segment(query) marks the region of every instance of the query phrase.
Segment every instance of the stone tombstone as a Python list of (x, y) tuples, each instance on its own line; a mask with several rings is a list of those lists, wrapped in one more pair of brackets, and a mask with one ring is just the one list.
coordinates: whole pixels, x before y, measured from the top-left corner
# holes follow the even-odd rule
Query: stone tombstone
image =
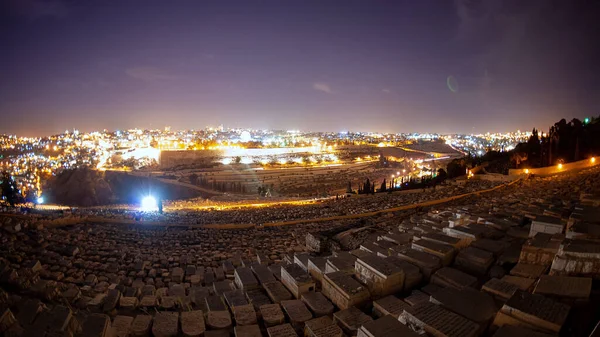
[(397, 319), (404, 310), (410, 310), (411, 305), (399, 299), (393, 295), (390, 295), (383, 298), (377, 300), (373, 302), (373, 309), (376, 315), (380, 317), (384, 317), (390, 315)]
[(349, 307), (349, 308), (333, 313), (333, 320), (343, 329), (345, 333), (352, 336), (357, 334), (358, 329), (364, 324), (374, 319), (364, 313), (360, 310), (355, 307)]
[(99, 337), (107, 337), (110, 333), (110, 326), (111, 324), (109, 316), (102, 314), (92, 314), (87, 317), (82, 327), (82, 336)]
[(415, 337), (421, 336), (403, 324), (399, 322), (397, 318), (391, 315), (386, 315), (376, 320), (367, 322), (360, 327), (358, 331), (357, 337), (386, 337), (390, 336)]
[(333, 304), (320, 292), (310, 292), (302, 294), (301, 299), (313, 313), (317, 317), (328, 315), (332, 314), (334, 310)]
[(285, 317), (281, 308), (279, 304), (266, 304), (261, 306), (260, 307), (260, 312), (263, 320), (266, 326), (271, 327), (269, 326), (274, 326), (282, 324), (285, 322)]
[(306, 307), (304, 303), (300, 300), (288, 300), (286, 301), (282, 301), (281, 305), (284, 311), (289, 318), (290, 321), (293, 325), (297, 324), (301, 324), (309, 320), (313, 317), (310, 311)]
[(252, 325), (257, 323), (257, 317), (256, 312), (253, 305), (249, 304), (244, 305), (236, 306), (233, 310), (235, 321), (236, 321), (236, 325), (240, 326), (245, 325)]
[(274, 282), (266, 283), (262, 285), (273, 303), (280, 303), (281, 301), (293, 299), (292, 295), (282, 283), (278, 281)]
[(147, 315), (137, 315), (133, 321), (131, 326), (130, 331), (132, 337), (142, 337), (149, 336), (152, 325), (153, 316)]
[(134, 320), (134, 317), (126, 316), (119, 315), (114, 318), (112, 325), (112, 331), (113, 337), (129, 337), (130, 333), (131, 326)]
[(223, 311), (210, 311), (207, 313), (206, 322), (208, 326), (212, 329), (227, 329), (232, 326), (232, 322), (231, 317), (229, 311), (225, 310)]
[(205, 324), (204, 315), (201, 310), (197, 310), (191, 311), (182, 312), (180, 317), (181, 329), (185, 337), (195, 337), (202, 336), (205, 331)]
[(436, 336), (461, 337), (474, 337), (479, 335), (480, 329), (479, 325), (461, 316), (432, 303), (423, 303), (413, 306), (411, 311), (405, 311), (400, 315), (399, 320), (402, 324), (419, 327), (429, 334)]
[(298, 335), (295, 331), (293, 327), (288, 323), (284, 324), (283, 324), (270, 327), (267, 328), (268, 337), (298, 337)]
[(178, 335), (179, 313), (175, 312), (158, 312), (154, 318), (154, 322), (152, 328), (152, 332), (155, 337), (174, 337)]
[(253, 325), (236, 326), (234, 329), (234, 333), (235, 337), (262, 337), (262, 334), (258, 325), (255, 324)]

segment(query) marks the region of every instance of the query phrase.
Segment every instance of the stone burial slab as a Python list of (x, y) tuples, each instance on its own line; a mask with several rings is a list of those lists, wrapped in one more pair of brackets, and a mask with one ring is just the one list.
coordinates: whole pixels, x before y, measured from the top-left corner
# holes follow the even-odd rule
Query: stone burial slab
[(232, 326), (232, 322), (231, 317), (229, 311), (226, 310), (222, 311), (208, 311), (206, 319), (206, 324), (212, 329), (227, 329)]
[(190, 297), (192, 302), (195, 307), (200, 308), (207, 311), (206, 306), (205, 298), (209, 296), (209, 292), (208, 288), (202, 287), (193, 287), (191, 288), (190, 289)]
[(284, 324), (283, 324), (270, 327), (267, 328), (267, 333), (269, 337), (298, 337), (298, 335), (295, 331), (293, 327), (288, 323)]
[(416, 241), (413, 241), (411, 245), (412, 249), (430, 254), (435, 256), (439, 258), (442, 263), (442, 265), (447, 266), (451, 264), (455, 254), (455, 249), (451, 246), (448, 245), (426, 240), (420, 240)]
[(305, 323), (304, 332), (304, 337), (342, 337), (343, 333), (342, 329), (336, 324), (332, 320), (329, 316), (323, 316), (318, 318), (312, 319)]
[(112, 326), (112, 337), (126, 337), (130, 336), (131, 325), (132, 325), (134, 318), (129, 316), (118, 315), (113, 319)]
[(90, 314), (84, 322), (82, 328), (81, 336), (100, 337), (104, 337), (110, 335), (110, 328), (111, 324), (109, 316), (102, 314)]
[(420, 271), (419, 267), (404, 260), (403, 260), (397, 256), (390, 256), (385, 259), (389, 262), (392, 263), (401, 268), (404, 274), (404, 283), (403, 290), (408, 291), (416, 287), (422, 282), (423, 276)]
[(138, 298), (136, 297), (127, 297), (121, 296), (121, 297), (119, 301), (119, 307), (122, 309), (128, 310), (132, 310), (136, 308), (139, 304)]
[(0, 309), (0, 334), (5, 334), (11, 336), (10, 332), (6, 331), (12, 328), (10, 327), (18, 327), (22, 329), (18, 323), (14, 315), (10, 309), (11, 308), (5, 307), (2, 309)]
[(504, 275), (501, 280), (515, 285), (521, 290), (527, 291), (527, 290), (531, 289), (536, 280), (534, 279), (516, 276), (508, 275)]
[(339, 309), (345, 309), (369, 300), (370, 294), (367, 288), (349, 275), (343, 272), (339, 271), (337, 272), (329, 273), (324, 275), (323, 288), (323, 294), (333, 302)]
[(217, 281), (213, 283), (213, 287), (215, 295), (221, 295), (225, 292), (229, 291), (234, 290), (236, 289), (234, 284), (232, 281), (228, 280), (223, 280), (221, 281)]
[(186, 296), (186, 292), (184, 286), (180, 284), (173, 284), (169, 287), (168, 294), (170, 296), (172, 296), (178, 298), (182, 298)]
[(148, 315), (137, 315), (133, 321), (130, 329), (130, 333), (132, 337), (142, 337), (149, 336), (152, 324), (152, 316)]
[(334, 310), (333, 304), (320, 292), (309, 292), (302, 295), (301, 300), (304, 302), (314, 315), (316, 317), (318, 317), (332, 314)]
[(230, 308), (233, 308), (237, 306), (247, 305), (248, 303), (245, 293), (241, 290), (235, 290), (231, 291), (226, 291), (223, 295), (227, 304)]
[(302, 294), (308, 292), (315, 290), (315, 283), (310, 276), (306, 270), (305, 270), (297, 264), (290, 264), (282, 267), (281, 272), (281, 281), (286, 288), (293, 294), (295, 298), (299, 299)]
[(416, 305), (417, 304), (425, 302), (429, 302), (430, 295), (427, 294), (419, 290), (413, 290), (410, 295), (405, 298), (404, 299), (405, 302), (412, 306)]
[(256, 264), (251, 267), (251, 269), (259, 283), (262, 284), (276, 281), (277, 280), (271, 271), (267, 266), (261, 265), (256, 265)]
[(240, 267), (235, 270), (234, 277), (234, 281), (236, 285), (239, 289), (246, 290), (255, 289), (259, 287), (259, 282), (254, 275), (251, 269), (247, 267)]
[(234, 333), (235, 337), (262, 337), (262, 334), (258, 325), (254, 325), (236, 326), (234, 329)]
[(412, 249), (404, 249), (397, 253), (399, 258), (416, 266), (420, 269), (421, 273), (427, 281), (429, 279), (433, 273), (442, 267), (442, 264), (439, 258), (433, 255), (416, 250)]
[(373, 310), (376, 316), (381, 317), (390, 315), (397, 319), (404, 310), (410, 310), (411, 305), (399, 299), (393, 295), (389, 295), (389, 296), (379, 299), (373, 302)]
[(285, 317), (281, 308), (279, 304), (267, 304), (260, 306), (260, 313), (264, 322), (267, 327), (279, 325), (285, 323)]
[(286, 301), (282, 301), (281, 304), (283, 310), (289, 319), (290, 323), (293, 325), (301, 326), (305, 322), (309, 320), (313, 317), (311, 313), (307, 308), (305, 304), (300, 300), (288, 300)]
[(487, 251), (491, 253), (496, 257), (502, 256), (503, 252), (511, 245), (507, 242), (500, 241), (488, 239), (479, 239), (472, 242), (470, 246)]
[(254, 306), (256, 311), (261, 306), (265, 304), (270, 304), (272, 303), (264, 289), (256, 289), (252, 290), (246, 291), (245, 295), (248, 302)]
[(402, 291), (405, 276), (402, 268), (388, 261), (389, 259), (371, 255), (358, 258), (355, 263), (356, 277), (364, 284), (366, 284), (369, 291), (373, 297), (379, 297), (388, 295)]
[(590, 296), (592, 288), (592, 278), (584, 277), (555, 276), (545, 275), (541, 275), (539, 280), (533, 292), (534, 294), (538, 294), (555, 297), (577, 299), (588, 299)]
[(266, 283), (262, 285), (273, 303), (280, 303), (281, 301), (293, 299), (292, 295), (280, 281), (276, 281), (274, 282)]
[(158, 312), (154, 317), (154, 321), (152, 326), (152, 330), (153, 336), (158, 337), (174, 337), (178, 335), (179, 313), (175, 312)]
[(490, 267), (494, 261), (494, 257), (492, 253), (473, 247), (467, 247), (459, 252), (456, 258), (455, 262), (455, 266), (460, 269), (465, 271), (471, 273), (478, 275), (485, 275)]
[(194, 311), (190, 311), (182, 312), (180, 318), (181, 329), (185, 337), (195, 337), (202, 336), (206, 330), (205, 323), (203, 312), (200, 310), (196, 310)]
[(336, 271), (340, 271), (345, 272), (350, 274), (354, 273), (354, 265), (356, 258), (356, 256), (351, 255), (342, 255), (335, 257), (329, 257), (326, 262), (325, 269), (325, 273), (335, 272)]
[(386, 315), (376, 320), (365, 323), (359, 328), (357, 337), (392, 337), (396, 336), (407, 337), (417, 337), (421, 336), (403, 324), (395, 317), (391, 315)]
[(223, 301), (221, 297), (216, 295), (211, 295), (207, 297), (206, 296), (205, 300), (208, 311), (225, 311), (227, 310), (227, 306), (223, 303)]
[(109, 290), (107, 295), (104, 300), (103, 307), (103, 311), (107, 313), (111, 311), (116, 308), (117, 305), (121, 296), (121, 292), (119, 290), (115, 289), (110, 289), (112, 290)]
[(464, 241), (458, 238), (455, 238), (444, 234), (438, 233), (426, 233), (421, 235), (420, 239), (423, 240), (434, 242), (438, 244), (443, 244), (448, 245), (452, 247), (456, 250), (463, 248), (466, 246)]
[(257, 323), (257, 315), (253, 305), (249, 304), (245, 305), (237, 306), (233, 308), (233, 312), (236, 324), (237, 325), (252, 325)]
[(411, 311), (405, 311), (400, 315), (399, 320), (402, 324), (418, 327), (431, 335), (436, 336), (461, 337), (474, 337), (479, 335), (480, 329), (479, 325), (455, 313), (433, 303), (421, 303), (412, 307)]
[(519, 288), (518, 286), (512, 283), (502, 280), (496, 278), (492, 278), (482, 286), (482, 291), (486, 292), (499, 299), (505, 301), (509, 299)]
[(308, 273), (310, 274), (312, 278), (318, 282), (322, 282), (323, 275), (325, 272), (327, 262), (327, 258), (323, 257), (310, 257), (308, 263)]
[(540, 265), (527, 264), (519, 263), (513, 267), (510, 272), (510, 275), (528, 278), (535, 279), (539, 278), (546, 270), (548, 266)]
[(156, 296), (152, 295), (145, 295), (147, 296), (143, 296), (139, 304), (142, 307), (155, 307), (157, 304), (157, 300)]
[(437, 304), (478, 324), (484, 329), (492, 319), (498, 310), (493, 298), (485, 293), (468, 287), (459, 290), (450, 288), (444, 288), (431, 295), (430, 302)]
[[(568, 305), (556, 301), (544, 296), (536, 294), (532, 294), (519, 290), (505, 303), (501, 309), (501, 313), (525, 324), (507, 324), (510, 325), (523, 325), (535, 327), (538, 330), (555, 333), (559, 333), (567, 318), (570, 308)], [(506, 325), (497, 316), (494, 324), (499, 326)]]
[(360, 310), (355, 307), (349, 307), (349, 308), (333, 313), (333, 321), (341, 327), (345, 333), (351, 336), (356, 335), (359, 328), (364, 324), (369, 322), (373, 320), (372, 318), (364, 313)]
[(438, 270), (432, 277), (432, 283), (437, 284), (444, 287), (453, 287), (457, 289), (461, 289), (467, 287), (475, 287), (477, 283), (477, 279), (473, 276), (453, 268), (449, 267), (445, 267)]

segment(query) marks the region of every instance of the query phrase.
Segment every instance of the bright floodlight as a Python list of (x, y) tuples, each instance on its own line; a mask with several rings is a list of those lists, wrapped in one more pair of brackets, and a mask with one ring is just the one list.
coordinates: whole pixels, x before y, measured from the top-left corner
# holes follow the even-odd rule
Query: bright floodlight
[(158, 210), (158, 206), (157, 202), (155, 198), (151, 196), (147, 196), (142, 199), (141, 208), (142, 211), (150, 212)]
[(42, 197), (38, 197), (37, 199), (37, 203), (39, 204), (43, 204), (44, 200), (44, 198)]

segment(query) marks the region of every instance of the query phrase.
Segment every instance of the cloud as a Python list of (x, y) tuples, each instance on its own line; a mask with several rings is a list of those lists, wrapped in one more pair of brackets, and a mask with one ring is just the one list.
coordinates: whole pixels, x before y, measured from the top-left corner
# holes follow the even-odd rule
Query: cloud
[(70, 11), (70, 10), (64, 1), (58, 0), (9, 0), (7, 3), (8, 9), (15, 14), (33, 21), (42, 18), (55, 18), (59, 19), (67, 17)]
[(329, 85), (325, 83), (317, 82), (315, 83), (313, 83), (313, 89), (318, 90), (316, 91), (321, 91), (332, 95), (333, 91)]
[(127, 75), (133, 78), (145, 81), (156, 81), (169, 80), (177, 78), (177, 77), (157, 68), (153, 67), (133, 67), (135, 68), (130, 68), (125, 71)]
[(391, 90), (386, 88), (382, 89), (382, 93), (383, 92), (387, 94), (391, 93)]

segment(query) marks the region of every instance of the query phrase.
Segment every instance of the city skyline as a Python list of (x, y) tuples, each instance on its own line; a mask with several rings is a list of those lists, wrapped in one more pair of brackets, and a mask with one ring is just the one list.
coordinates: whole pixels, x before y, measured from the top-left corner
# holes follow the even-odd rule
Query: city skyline
[(421, 132), (477, 134), (549, 126), (563, 117), (567, 120), (595, 115), (600, 84), (596, 78), (598, 49), (593, 42), (599, 4), (585, 3), (532, 1), (527, 3), (491, 1), (421, 2), (382, 2), (375, 5), (365, 2), (263, 2), (254, 5), (244, 1), (163, 3), (149, 0), (144, 7), (129, 3), (109, 7), (98, 1), (85, 2), (28, 0), (7, 2), (2, 4), (0, 46), (9, 52), (0, 66), (0, 113), (4, 118), (0, 133), (34, 136), (55, 134), (71, 128), (84, 131), (147, 128), (198, 129), (210, 124), (257, 129), (294, 129), (337, 132), (346, 130), (403, 133)]

